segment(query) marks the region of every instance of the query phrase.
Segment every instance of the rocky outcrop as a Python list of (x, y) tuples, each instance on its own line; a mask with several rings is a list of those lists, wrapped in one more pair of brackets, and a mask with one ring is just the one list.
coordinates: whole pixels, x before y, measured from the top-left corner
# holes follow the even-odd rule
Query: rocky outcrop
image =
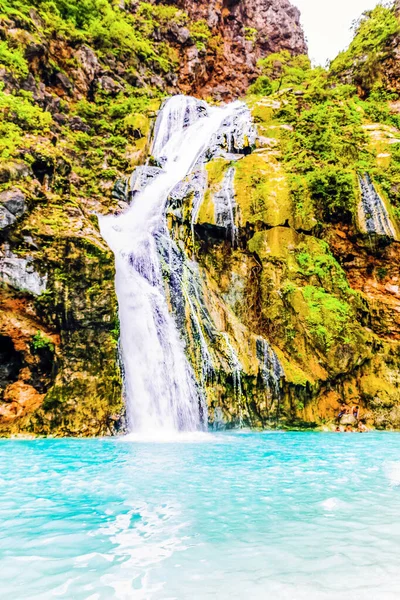
[(2, 357), (2, 366), (0, 370), (0, 435), (22, 432), (57, 436), (86, 435), (106, 435), (116, 432), (121, 425), (123, 410), (117, 348), (118, 336), (113, 261), (93, 224), (78, 212), (65, 210), (58, 223), (54, 217), (55, 205), (46, 207), (36, 204), (32, 211), (21, 218), (21, 223), (11, 224), (11, 235), (0, 253), (0, 279), (2, 283), (0, 307), (0, 353)]
[(21, 190), (17, 189), (8, 190), (0, 193), (0, 230), (5, 228), (15, 223), (16, 220), (23, 215), (26, 210), (25, 197)]
[(300, 11), (287, 0), (215, 0), (209, 1), (178, 0), (177, 4), (187, 11), (192, 18), (202, 18), (209, 28), (212, 36), (208, 47), (190, 45), (190, 36), (186, 39), (185, 30), (180, 30), (179, 35), (183, 42), (183, 63), (179, 73), (180, 88), (186, 93), (195, 93), (203, 97), (216, 96), (222, 98), (241, 97), (257, 76), (257, 61), (273, 53), (288, 49), (291, 55), (307, 54), (307, 47), (300, 21)]
[(400, 90), (399, 82), (400, 46), (400, 8), (397, 1), (386, 6), (379, 4), (375, 9), (365, 12), (357, 24), (355, 37), (347, 50), (341, 53), (331, 64), (331, 75), (334, 79), (338, 78), (342, 81), (357, 86), (359, 94), (366, 98), (376, 86), (381, 86), (392, 93), (398, 94)]

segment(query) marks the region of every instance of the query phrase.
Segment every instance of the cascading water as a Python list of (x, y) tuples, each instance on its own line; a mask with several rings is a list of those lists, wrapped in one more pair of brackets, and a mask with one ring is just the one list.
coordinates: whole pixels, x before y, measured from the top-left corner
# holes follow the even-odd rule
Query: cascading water
[(243, 408), (242, 404), (243, 400), (242, 381), (241, 376), (243, 369), (237, 354), (230, 341), (229, 336), (226, 332), (221, 334), (225, 341), (229, 356), (229, 365), (232, 371), (232, 375), (235, 395), (238, 406), (239, 414), (239, 427), (242, 428), (243, 426)]
[(178, 131), (182, 134), (184, 130), (195, 122), (198, 118), (209, 114), (209, 108), (206, 103), (198, 100), (192, 97), (178, 96), (169, 99), (164, 105), (161, 110), (155, 126), (155, 133), (152, 148), (152, 156), (162, 164), (168, 160), (163, 149), (169, 141)]
[(216, 220), (217, 225), (223, 226), (231, 236), (232, 245), (236, 245), (238, 237), (238, 229), (236, 223), (236, 208), (234, 188), (234, 183), (235, 169), (231, 166), (226, 173), (223, 180), (221, 189), (215, 194), (213, 199), (215, 208)]
[(361, 190), (361, 201), (359, 207), (359, 219), (361, 227), (365, 232), (397, 239), (396, 233), (392, 223), (388, 212), (382, 199), (376, 190), (368, 174), (359, 177), (359, 181)]
[(269, 403), (268, 412), (269, 412), (273, 401), (278, 399), (277, 412), (279, 414), (280, 386), (280, 382), (285, 374), (282, 366), (276, 354), (268, 342), (262, 338), (258, 338), (256, 344), (257, 356), (259, 363), (259, 374)]
[(162, 167), (158, 173), (153, 171), (151, 179), (145, 178), (146, 186), (137, 185), (130, 208), (123, 214), (99, 218), (101, 233), (115, 254), (116, 274), (116, 288), (119, 304), (122, 356), (128, 425), (131, 430), (144, 433), (159, 432), (193, 431), (202, 427), (206, 420), (206, 408), (192, 369), (185, 355), (184, 346), (168, 306), (161, 269), (159, 246), (169, 246), (171, 242), (165, 216), (167, 201), (171, 192), (194, 168), (207, 151), (212, 152), (213, 141), (221, 135), (232, 140), (228, 124), (243, 114), (243, 103), (236, 102), (221, 108), (208, 107), (204, 102), (182, 96), (175, 96), (166, 102), (158, 116), (152, 150), (154, 158)]

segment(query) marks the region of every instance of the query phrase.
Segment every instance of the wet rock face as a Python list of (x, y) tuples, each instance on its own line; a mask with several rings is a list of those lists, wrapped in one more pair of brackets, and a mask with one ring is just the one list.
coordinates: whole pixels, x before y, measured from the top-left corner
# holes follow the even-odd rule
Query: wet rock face
[[(184, 59), (180, 74), (180, 86), (183, 91), (189, 93), (195, 92), (204, 97), (215, 95), (224, 98), (238, 97), (244, 93), (249, 85), (256, 77), (258, 60), (272, 53), (287, 50), (293, 55), (306, 54), (307, 50), (304, 33), (300, 24), (300, 11), (287, 0), (180, 0), (172, 4), (178, 4), (193, 18), (205, 20), (210, 28), (215, 41), (215, 53), (208, 53), (204, 56), (201, 49), (189, 44), (184, 52)], [(182, 38), (183, 33), (177, 37)]]

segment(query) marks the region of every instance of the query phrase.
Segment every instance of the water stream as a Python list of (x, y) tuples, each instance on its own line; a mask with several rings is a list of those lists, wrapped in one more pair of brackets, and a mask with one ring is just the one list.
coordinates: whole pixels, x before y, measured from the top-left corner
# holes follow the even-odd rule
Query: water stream
[(234, 183), (235, 169), (231, 166), (227, 171), (222, 182), (221, 188), (214, 196), (214, 201), (217, 225), (223, 226), (230, 235), (233, 246), (237, 245), (238, 237), (238, 228), (236, 224), (236, 207), (234, 187)]
[(238, 101), (224, 107), (209, 107), (203, 102), (190, 97), (176, 96), (167, 101), (160, 112), (156, 124), (152, 152), (155, 159), (161, 167), (158, 171), (153, 169), (150, 177), (141, 177), (147, 185), (136, 184), (130, 208), (122, 214), (99, 218), (101, 233), (115, 254), (116, 274), (116, 290), (118, 298), (121, 335), (121, 344), (128, 426), (130, 430), (141, 433), (187, 431), (202, 429), (207, 421), (206, 407), (192, 368), (186, 357), (183, 343), (168, 305), (161, 268), (159, 247), (171, 244), (165, 216), (168, 197), (177, 185), (194, 170), (206, 153), (211, 154), (223, 139), (231, 151), (244, 134), (234, 128), (238, 120), (242, 123), (247, 107)]
[(225, 341), (229, 359), (229, 366), (231, 370), (232, 374), (234, 393), (236, 402), (238, 407), (239, 421), (239, 428), (242, 428), (244, 423), (243, 416), (243, 401), (242, 378), (242, 374), (243, 368), (237, 354), (230, 341), (229, 336), (227, 333), (224, 332), (221, 334)]
[(366, 233), (386, 236), (390, 238), (397, 239), (395, 230), (386, 207), (381, 197), (376, 190), (370, 177), (368, 174), (359, 177), (359, 181), (361, 190), (361, 202), (359, 206), (359, 218), (361, 227)]

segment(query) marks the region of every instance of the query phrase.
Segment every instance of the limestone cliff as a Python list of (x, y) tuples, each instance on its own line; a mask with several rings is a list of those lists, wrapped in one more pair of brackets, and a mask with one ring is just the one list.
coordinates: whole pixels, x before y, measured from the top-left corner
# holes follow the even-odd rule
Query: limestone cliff
[[(400, 143), (399, 129), (396, 138), (384, 138), (384, 125), (370, 125), (366, 112), (350, 127), (351, 114), (340, 124), (346, 137), (354, 127), (356, 154), (370, 153), (369, 167), (375, 176), (374, 191), (358, 183), (359, 156), (346, 157), (336, 173), (348, 177), (342, 201), (334, 197), (342, 186), (333, 167), (321, 167), (325, 159), (319, 147), (327, 131), (313, 132), (315, 114), (307, 110), (308, 133), (301, 133), (302, 155), (297, 159), (297, 149), (292, 147), (295, 128), (300, 135), (301, 123), (293, 116), (293, 126), (287, 125), (288, 107), (313, 99), (327, 128), (340, 117), (336, 111), (344, 103), (327, 95), (326, 100), (316, 99), (322, 90), (296, 93), (288, 89), (267, 99), (252, 95), (248, 100), (258, 127), (257, 148), (213, 159), (206, 165), (208, 185), (195, 220), (196, 239), (193, 247), (189, 207), (196, 192), (189, 186), (183, 199), (171, 198), (171, 229), (177, 241), (177, 253), (182, 261), (194, 254), (199, 270), (189, 266), (185, 278), (192, 301), (188, 307), (184, 300), (174, 308), (194, 366), (200, 374), (205, 355), (212, 374), (207, 384), (211, 423), (216, 426), (246, 424), (252, 426), (328, 426), (335, 422), (341, 404), (361, 406), (363, 417), (369, 425), (383, 428), (400, 426), (399, 362), (400, 358), (399, 225), (396, 197), (392, 195), (390, 204), (383, 193), (376, 194), (380, 170), (371, 151), (375, 142), (370, 132), (381, 131), (381, 149)], [(392, 228), (380, 230), (381, 221), (370, 221), (379, 209)], [(334, 139), (324, 142), (324, 154), (334, 147)], [(304, 166), (318, 154), (315, 166)], [(362, 220), (363, 209), (369, 211), (367, 221)], [(397, 164), (396, 154), (390, 160)]]

